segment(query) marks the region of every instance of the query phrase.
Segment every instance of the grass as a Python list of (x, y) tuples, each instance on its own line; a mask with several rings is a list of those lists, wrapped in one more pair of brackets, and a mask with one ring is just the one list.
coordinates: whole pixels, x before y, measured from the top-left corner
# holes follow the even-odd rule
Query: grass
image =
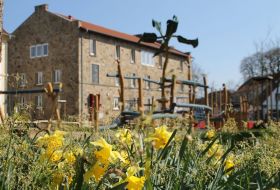
[[(29, 118), (24, 115), (15, 115), (7, 119), (6, 123), (0, 127), (0, 183), (1, 189), (134, 189), (194, 189), (267, 189), (280, 188), (280, 154), (279, 123), (270, 122), (265, 129), (254, 130), (238, 129), (234, 122), (227, 123), (222, 130), (216, 132), (212, 129), (202, 130), (195, 130), (189, 127), (188, 121), (183, 119), (169, 120), (155, 125), (144, 120), (145, 124), (130, 126), (130, 130), (119, 129), (115, 130), (107, 130), (97, 133), (87, 130), (79, 130), (79, 136), (72, 126), (63, 126), (64, 132), (53, 131), (49, 133), (45, 130), (37, 131), (31, 136), (29, 132), (31, 126), (23, 124)], [(100, 138), (104, 139), (101, 144)], [(213, 134), (209, 135), (211, 130)]]

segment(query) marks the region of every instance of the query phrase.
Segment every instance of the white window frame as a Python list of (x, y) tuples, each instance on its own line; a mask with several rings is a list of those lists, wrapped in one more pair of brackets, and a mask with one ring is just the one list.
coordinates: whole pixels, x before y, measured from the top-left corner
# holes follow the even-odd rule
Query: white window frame
[(89, 54), (92, 56), (96, 56), (96, 39), (92, 38), (90, 38), (89, 43)]
[(136, 53), (135, 49), (131, 49), (131, 64), (135, 64), (136, 60)]
[[(42, 57), (44, 57), (48, 56), (49, 51), (48, 44), (49, 43), (44, 43), (43, 45), (42, 43), (42, 48), (43, 52), (42, 53)], [(44, 48), (47, 47), (47, 52), (45, 55)]]
[(36, 77), (37, 75), (36, 81), (36, 85), (43, 85), (43, 72), (37, 72), (37, 73)]
[[(132, 88), (136, 88), (136, 79), (131, 79), (130, 82), (130, 87)], [(136, 74), (134, 73), (131, 74), (132, 77), (136, 77)]]
[(36, 103), (36, 109), (42, 109), (43, 107), (43, 96), (41, 95), (37, 95), (36, 97), (36, 101), (37, 105)]
[[(94, 84), (99, 84), (100, 82), (100, 65), (99, 64), (92, 64), (91, 67), (91, 83)], [(97, 80), (97, 81), (92, 80), (94, 79), (93, 74), (93, 66), (95, 65), (98, 67), (98, 71), (97, 75), (98, 73)]]
[(114, 97), (113, 100), (113, 110), (120, 110), (120, 106), (119, 101), (120, 103), (120, 97)]
[(120, 45), (116, 45), (115, 48), (115, 58), (116, 60), (120, 60), (121, 56), (121, 49)]
[(115, 86), (119, 87), (120, 85), (120, 81), (119, 77), (115, 77)]
[(141, 64), (145, 66), (155, 67), (153, 66), (155, 65), (153, 57), (154, 55), (152, 52), (143, 50), (141, 52)]
[[(151, 82), (147, 81), (145, 81), (145, 89), (149, 90), (150, 88), (151, 90)], [(146, 75), (145, 78), (147, 79), (151, 79), (151, 76), (150, 75)]]
[(27, 84), (26, 73), (20, 73), (19, 84), (20, 87), (25, 87)]
[[(36, 44), (36, 57), (42, 57), (43, 55), (43, 48), (42, 44), (38, 44), (37, 46)], [(39, 49), (41, 52), (41, 54), (39, 54)]]
[[(30, 57), (31, 59), (36, 58), (37, 54), (37, 50), (36, 45), (32, 45), (31, 47), (30, 45)], [(32, 55), (33, 51), (32, 52), (33, 48), (35, 52), (34, 55)]]
[(61, 72), (62, 73), (60, 69), (56, 69), (54, 72), (54, 83), (60, 83), (61, 81), (61, 74), (62, 76)]
[(26, 103), (25, 98), (26, 97), (22, 96), (20, 98), (20, 106), (23, 107)]

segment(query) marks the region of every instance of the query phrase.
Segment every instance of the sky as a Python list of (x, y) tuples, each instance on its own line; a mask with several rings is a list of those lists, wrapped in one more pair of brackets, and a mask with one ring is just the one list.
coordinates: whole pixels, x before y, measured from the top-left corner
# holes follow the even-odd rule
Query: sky
[(176, 15), (179, 20), (179, 25), (176, 33), (188, 38), (199, 38), (199, 46), (194, 49), (190, 46), (180, 44), (175, 41), (171, 42), (176, 48), (184, 52), (191, 52), (194, 58), (194, 64), (198, 65), (207, 75), (210, 84), (215, 86), (216, 89), (221, 88), (222, 83), (231, 84), (232, 86), (242, 83), (242, 78), (239, 68), (240, 63), (243, 58), (252, 54), (257, 50), (255, 44), (265, 41), (280, 39), (280, 16), (279, 12), (280, 0), (137, 0), (48, 0), (6, 0), (4, 4), (4, 26), (7, 31), (11, 33), (25, 20), (34, 12), (34, 6), (41, 4), (49, 4), (50, 11), (67, 15), (71, 15), (76, 18), (119, 31), (130, 34), (137, 34), (145, 32), (156, 32), (151, 24), (152, 19), (159, 21), (165, 26), (166, 21)]

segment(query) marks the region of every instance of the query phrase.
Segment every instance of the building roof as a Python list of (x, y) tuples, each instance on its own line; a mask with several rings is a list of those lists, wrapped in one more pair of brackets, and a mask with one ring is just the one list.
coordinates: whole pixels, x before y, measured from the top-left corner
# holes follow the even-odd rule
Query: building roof
[[(75, 17), (70, 16), (66, 16), (61, 14), (56, 13), (52, 13), (67, 20), (72, 21), (79, 21), (79, 28), (89, 31), (90, 31), (107, 36), (108, 36), (126, 41), (133, 43), (138, 43), (140, 39), (140, 38), (134, 35), (130, 35), (125, 33), (110, 29), (84, 21), (73, 18)], [(152, 48), (157, 49), (159, 49), (161, 45), (161, 44), (156, 42), (154, 43), (150, 43), (140, 42), (141, 45)], [(176, 49), (171, 47), (169, 51), (174, 54), (185, 57), (189, 57), (190, 55), (186, 53), (184, 53)]]

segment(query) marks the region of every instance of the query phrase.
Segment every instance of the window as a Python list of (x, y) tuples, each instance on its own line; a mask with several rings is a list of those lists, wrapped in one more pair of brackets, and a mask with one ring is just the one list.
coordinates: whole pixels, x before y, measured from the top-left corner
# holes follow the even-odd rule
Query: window
[(184, 92), (184, 84), (181, 84), (180, 87), (180, 91), (183, 92)]
[(35, 58), (37, 54), (36, 53), (36, 46), (31, 46), (30, 49), (30, 58)]
[(118, 60), (120, 60), (120, 46), (118, 45), (116, 45), (115, 54), (115, 58)]
[(154, 66), (153, 55), (153, 53), (145, 51), (141, 51), (141, 64), (144, 65), (150, 66)]
[(90, 49), (89, 47), (90, 51), (90, 55), (95, 56), (96, 56), (96, 40), (94, 39), (90, 39)]
[(152, 102), (151, 98), (148, 98), (147, 101), (147, 107), (148, 107), (147, 111), (152, 111)]
[(163, 60), (161, 54), (159, 57), (159, 69), (163, 69)]
[(53, 82), (56, 83), (57, 83), (61, 82), (61, 70), (55, 70), (54, 73), (54, 78)]
[(43, 85), (43, 72), (37, 72), (36, 75), (36, 84), (39, 85)]
[(21, 73), (19, 77), (19, 86), (22, 87), (26, 86), (27, 82), (26, 78), (26, 74), (25, 73)]
[(135, 62), (135, 50), (133, 49), (131, 49), (131, 63), (134, 64)]
[(43, 55), (43, 46), (42, 45), (37, 45), (36, 47), (36, 51), (37, 53), (36, 57), (42, 57)]
[(99, 65), (93, 64), (92, 65), (92, 83), (97, 84), (99, 84)]
[(20, 98), (20, 106), (23, 107), (26, 103), (25, 98), (26, 97), (22, 96)]
[(43, 56), (48, 56), (48, 44), (43, 44)]
[(42, 95), (37, 95), (39, 96), (35, 96), (35, 101), (36, 109), (42, 109), (43, 105), (43, 99)]
[[(136, 79), (131, 79), (130, 82), (130, 87), (132, 88), (136, 88)], [(130, 76), (135, 77), (136, 77), (136, 74), (134, 73)]]
[[(151, 89), (151, 83), (149, 81), (145, 81), (145, 88), (147, 89)], [(144, 77), (147, 79), (151, 79), (150, 75), (148, 75)]]
[(120, 86), (120, 81), (119, 77), (115, 77), (115, 86)]
[(47, 56), (48, 56), (48, 43), (44, 43), (46, 44), (40, 44), (34, 45), (30, 47), (30, 58), (42, 57)]
[(184, 63), (183, 61), (180, 61), (180, 71), (183, 72), (183, 69), (184, 65), (183, 67)]
[(119, 104), (120, 98), (118, 97), (114, 97), (113, 102), (113, 110), (119, 110), (120, 108)]

